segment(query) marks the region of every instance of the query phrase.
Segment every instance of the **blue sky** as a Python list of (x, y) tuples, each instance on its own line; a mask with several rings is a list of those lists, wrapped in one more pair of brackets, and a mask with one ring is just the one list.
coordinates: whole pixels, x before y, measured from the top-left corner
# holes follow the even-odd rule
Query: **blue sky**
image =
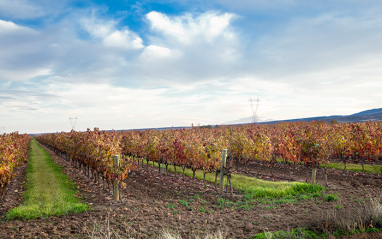
[(72, 0), (53, 1), (43, 0), (0, 0), (0, 130), (8, 132), (18, 131), (28, 133), (66, 131), (71, 129), (69, 117), (77, 117), (76, 130), (98, 127), (102, 129), (126, 129), (156, 127), (219, 124), (250, 117), (252, 113), (249, 98), (260, 99), (257, 113), (260, 121), (337, 114), (349, 114), (368, 109), (381, 107), (382, 91), (382, 2), (378, 0), (274, 0), (235, 0), (186, 1), (182, 0), (139, 1), (121, 0), (110, 1)]

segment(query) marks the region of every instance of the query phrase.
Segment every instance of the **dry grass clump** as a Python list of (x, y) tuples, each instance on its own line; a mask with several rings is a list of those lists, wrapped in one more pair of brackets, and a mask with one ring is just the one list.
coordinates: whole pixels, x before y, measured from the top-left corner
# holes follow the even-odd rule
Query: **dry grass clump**
[(89, 238), (94, 239), (119, 239), (123, 237), (116, 231), (116, 230), (111, 227), (109, 218), (109, 214), (108, 214), (105, 219), (104, 221), (98, 221), (94, 219), (92, 219), (94, 224), (90, 227), (92, 228), (87, 228), (86, 233), (87, 233)]
[[(201, 239), (223, 239), (224, 237), (223, 233), (219, 230), (218, 231), (212, 234), (208, 233), (203, 236), (194, 235), (194, 236), (188, 238)], [(160, 239), (183, 239), (179, 233), (170, 231), (168, 230), (163, 230), (163, 231), (159, 237), (157, 238)]]
[(374, 199), (370, 199), (370, 201), (364, 203), (360, 203), (359, 207), (350, 209), (341, 207), (337, 207), (333, 210), (329, 210), (323, 214), (322, 218), (318, 219), (319, 220), (313, 222), (309, 228), (327, 233), (332, 234), (337, 231), (344, 232), (354, 232), (357, 230), (365, 230), (371, 228), (382, 228), (382, 205), (380, 200)]
[[(106, 215), (100, 219), (96, 219), (89, 217), (91, 220), (91, 225), (86, 225), (85, 230), (88, 238), (95, 239), (122, 239), (129, 238), (127, 239), (141, 238), (142, 235), (137, 234), (137, 233), (132, 227), (132, 221), (127, 221), (123, 223), (118, 226), (110, 222), (110, 214), (108, 211)], [(147, 238), (166, 239), (183, 239), (179, 232), (168, 230), (170, 229), (166, 229), (159, 231), (153, 235), (152, 235)], [(214, 233), (201, 233), (185, 237), (188, 239), (225, 239), (224, 233), (219, 230)]]

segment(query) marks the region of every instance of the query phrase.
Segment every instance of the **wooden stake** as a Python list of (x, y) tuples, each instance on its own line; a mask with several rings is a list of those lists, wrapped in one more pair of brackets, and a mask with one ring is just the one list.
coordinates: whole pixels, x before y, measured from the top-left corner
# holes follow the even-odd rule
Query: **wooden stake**
[(316, 175), (317, 169), (315, 166), (312, 170), (311, 184), (316, 184)]
[(224, 172), (226, 164), (227, 150), (228, 149), (223, 149), (222, 154), (221, 168), (220, 175), (220, 192), (223, 193), (224, 181), (224, 173), (226, 172)]
[[(119, 185), (117, 181), (114, 181), (113, 196), (115, 202), (118, 202), (119, 200)], [(120, 156), (119, 155), (115, 155), (114, 158), (114, 165), (115, 167), (119, 167), (119, 160)]]

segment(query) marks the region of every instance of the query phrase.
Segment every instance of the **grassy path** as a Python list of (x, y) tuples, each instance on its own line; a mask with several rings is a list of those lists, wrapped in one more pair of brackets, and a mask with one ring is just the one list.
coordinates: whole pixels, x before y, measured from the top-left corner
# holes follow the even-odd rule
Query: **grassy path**
[(19, 206), (10, 210), (5, 217), (8, 219), (32, 219), (42, 217), (47, 217), (53, 215), (62, 215), (71, 212), (81, 212), (87, 210), (88, 206), (80, 201), (75, 195), (75, 189), (74, 185), (54, 162), (46, 151), (33, 139), (31, 143), (31, 149), (27, 172), (26, 191), (24, 195), (24, 202)]

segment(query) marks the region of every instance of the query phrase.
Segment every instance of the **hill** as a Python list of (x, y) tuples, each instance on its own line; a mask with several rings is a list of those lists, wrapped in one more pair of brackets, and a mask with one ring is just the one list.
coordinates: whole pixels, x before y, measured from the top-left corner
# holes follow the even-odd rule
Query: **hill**
[[(336, 121), (340, 123), (358, 122), (375, 121), (382, 121), (382, 108), (377, 108), (379, 109), (372, 109), (356, 113), (349, 115), (341, 115), (323, 116), (303, 118), (299, 118), (286, 120), (264, 120), (260, 119), (258, 123), (264, 124), (265, 123), (292, 122), (305, 121), (309, 122), (312, 121), (323, 121), (327, 122)], [(251, 123), (252, 119), (253, 118), (249, 117), (248, 118), (244, 118), (237, 120), (224, 123), (226, 124), (247, 124)]]

